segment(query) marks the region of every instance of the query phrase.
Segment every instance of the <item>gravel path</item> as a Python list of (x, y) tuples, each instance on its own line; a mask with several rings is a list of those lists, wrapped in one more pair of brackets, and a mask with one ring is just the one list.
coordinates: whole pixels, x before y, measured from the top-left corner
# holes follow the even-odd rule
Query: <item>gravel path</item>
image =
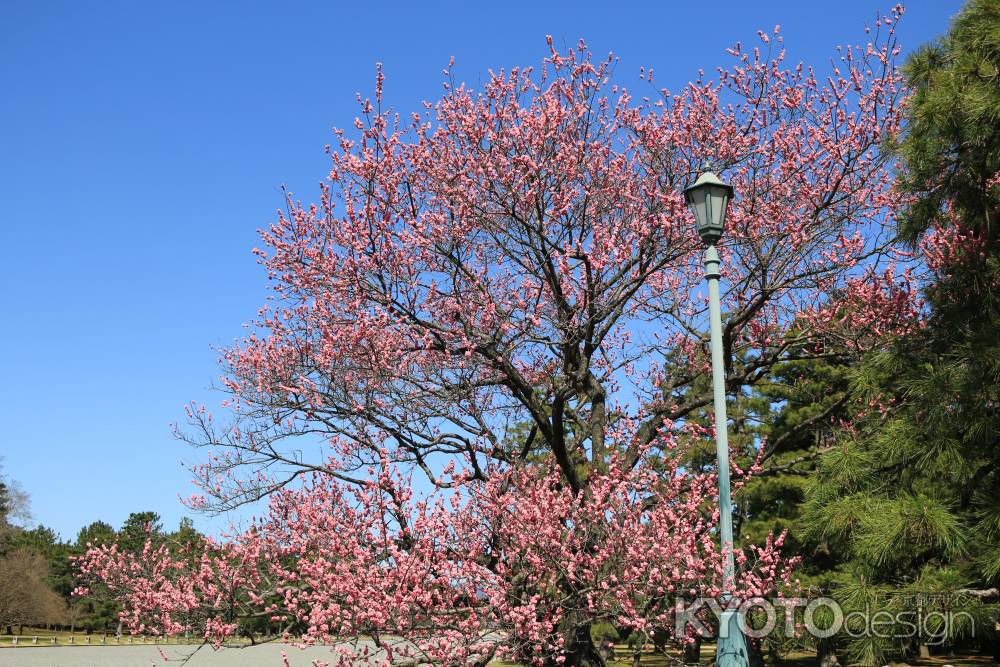
[[(246, 648), (221, 648), (216, 651), (210, 646), (201, 647), (184, 645), (98, 646), (68, 646), (5, 648), (0, 649), (0, 667), (168, 667), (181, 665), (186, 658), (192, 657), (186, 664), (191, 667), (283, 667), (280, 652), (284, 650), (292, 667), (312, 667), (313, 660), (323, 660), (333, 663), (336, 659), (329, 646), (313, 647), (304, 650), (278, 643), (270, 643)], [(160, 648), (169, 660), (164, 660), (156, 648)]]

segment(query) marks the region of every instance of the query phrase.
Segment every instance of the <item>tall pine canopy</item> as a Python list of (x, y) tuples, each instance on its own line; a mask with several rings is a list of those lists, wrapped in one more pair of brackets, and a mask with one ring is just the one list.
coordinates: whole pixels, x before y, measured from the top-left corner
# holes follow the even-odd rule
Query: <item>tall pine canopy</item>
[[(904, 610), (919, 602), (925, 612), (947, 608), (969, 612), (949, 629), (945, 644), (982, 643), (993, 635), (996, 593), (1000, 578), (1000, 325), (998, 233), (1000, 189), (1000, 1), (976, 0), (969, 3), (940, 41), (923, 47), (912, 56), (905, 70), (913, 92), (907, 126), (896, 151), (902, 162), (900, 234), (924, 258), (929, 272), (925, 290), (927, 321), (924, 329), (895, 341), (891, 347), (871, 353), (851, 373), (855, 415), (853, 428), (844, 433), (838, 447), (825, 454), (807, 492), (801, 520), (815, 550), (838, 554), (832, 593), (850, 609)], [(932, 630), (911, 639), (865, 637), (841, 642), (852, 662), (882, 665), (888, 658), (926, 651), (937, 640)]]

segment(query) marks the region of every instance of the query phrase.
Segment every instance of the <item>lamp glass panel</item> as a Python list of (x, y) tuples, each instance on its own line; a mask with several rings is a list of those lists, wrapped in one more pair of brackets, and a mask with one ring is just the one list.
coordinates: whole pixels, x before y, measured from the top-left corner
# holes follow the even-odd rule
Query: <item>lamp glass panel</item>
[(719, 186), (712, 186), (706, 189), (711, 191), (708, 197), (710, 201), (708, 208), (710, 212), (709, 224), (723, 228), (727, 212), (727, 205), (729, 197), (729, 192), (727, 188)]
[(709, 222), (709, 205), (708, 188), (700, 187), (690, 191), (690, 202), (691, 208), (695, 216), (697, 225), (699, 229), (703, 229)]

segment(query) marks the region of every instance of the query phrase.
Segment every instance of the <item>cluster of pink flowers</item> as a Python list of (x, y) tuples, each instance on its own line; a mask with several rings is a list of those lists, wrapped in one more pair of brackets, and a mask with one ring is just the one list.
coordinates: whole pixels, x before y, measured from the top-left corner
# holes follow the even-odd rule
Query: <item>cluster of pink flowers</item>
[(985, 237), (954, 222), (950, 224), (937, 226), (921, 239), (920, 248), (926, 265), (932, 270), (939, 273), (947, 271), (953, 267), (968, 263), (969, 261), (983, 256), (985, 252)]
[[(650, 636), (657, 630), (673, 635), (675, 599), (720, 595), (721, 561), (715, 530), (715, 478), (683, 473), (673, 456), (665, 466), (627, 468), (614, 459), (606, 472), (594, 474), (587, 494), (573, 494), (553, 466), (528, 467), (491, 475), (488, 482), (470, 481), (458, 492), (434, 491), (417, 500), (410, 478), (389, 467), (360, 488), (317, 473), (299, 488), (273, 493), (268, 514), (248, 531), (224, 543), (205, 540), (182, 554), (149, 544), (140, 552), (126, 552), (115, 546), (92, 548), (77, 564), (85, 579), (109, 589), (124, 605), (123, 619), (133, 632), (174, 633), (195, 630), (216, 644), (237, 632), (239, 617), (265, 614), (282, 626), (300, 628), (292, 640), (305, 644), (348, 637), (404, 637), (408, 642), (391, 647), (394, 658), (439, 664), (472, 661), (490, 656), (541, 662), (562, 651), (561, 618), (583, 600), (588, 616)], [(792, 563), (780, 559), (781, 538), (738, 554), (740, 597), (764, 596), (787, 584)], [(340, 662), (366, 657), (341, 648)]]

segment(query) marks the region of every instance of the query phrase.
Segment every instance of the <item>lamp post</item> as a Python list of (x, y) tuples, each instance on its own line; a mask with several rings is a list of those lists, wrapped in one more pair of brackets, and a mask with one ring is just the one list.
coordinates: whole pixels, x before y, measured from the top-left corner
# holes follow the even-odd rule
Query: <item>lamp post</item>
[[(723, 577), (723, 604), (728, 605), (733, 593), (735, 573), (733, 546), (732, 507), (729, 472), (729, 456), (725, 388), (725, 369), (723, 356), (720, 299), (720, 258), (715, 244), (722, 238), (728, 205), (734, 193), (733, 187), (722, 181), (712, 172), (706, 168), (694, 184), (684, 190), (685, 199), (696, 217), (697, 230), (706, 246), (704, 258), (705, 276), (708, 281), (711, 349), (719, 493), (721, 546), (724, 554)], [(737, 611), (724, 609), (720, 618), (716, 652), (717, 667), (749, 667), (748, 652)]]

